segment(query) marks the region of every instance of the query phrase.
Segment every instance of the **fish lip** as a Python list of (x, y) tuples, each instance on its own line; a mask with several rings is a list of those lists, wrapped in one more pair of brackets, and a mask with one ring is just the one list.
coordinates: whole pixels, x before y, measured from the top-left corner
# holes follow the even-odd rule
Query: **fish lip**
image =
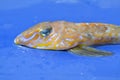
[(19, 41), (17, 37), (14, 39), (14, 43), (16, 44), (19, 44)]
[(16, 39), (15, 37), (14, 42), (16, 45)]

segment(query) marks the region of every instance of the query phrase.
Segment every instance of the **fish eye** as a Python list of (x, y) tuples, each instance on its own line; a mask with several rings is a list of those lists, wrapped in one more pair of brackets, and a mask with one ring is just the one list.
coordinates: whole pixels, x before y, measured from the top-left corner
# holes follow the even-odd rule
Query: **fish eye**
[(45, 29), (41, 31), (40, 30), (40, 34), (44, 37), (48, 36), (51, 32), (52, 30), (52, 28), (50, 27)]

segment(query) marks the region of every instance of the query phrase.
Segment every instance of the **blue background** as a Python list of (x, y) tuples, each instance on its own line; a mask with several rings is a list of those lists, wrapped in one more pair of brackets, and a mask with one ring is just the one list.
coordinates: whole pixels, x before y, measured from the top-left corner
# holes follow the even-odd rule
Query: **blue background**
[(120, 80), (120, 45), (108, 45), (100, 46), (96, 47), (99, 49), (106, 50), (113, 52), (114, 54), (113, 56), (105, 57), (91, 57), (79, 56), (72, 54), (71, 54), (66, 51), (54, 51), (42, 50), (32, 49), (24, 47), (20, 47), (14, 44), (14, 38), (19, 34), (30, 27), (40, 22), (62, 20), (76, 22), (99, 22), (115, 24), (120, 25), (120, 0), (45, 0), (0, 0), (0, 80)]

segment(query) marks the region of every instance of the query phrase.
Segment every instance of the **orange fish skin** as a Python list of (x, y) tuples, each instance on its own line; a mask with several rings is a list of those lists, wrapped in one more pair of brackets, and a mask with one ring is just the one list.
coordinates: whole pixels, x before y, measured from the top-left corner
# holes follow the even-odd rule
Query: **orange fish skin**
[[(120, 43), (120, 28), (118, 26), (110, 24), (98, 23), (77, 23), (61, 21), (58, 21), (54, 22), (45, 22), (38, 24), (27, 30), (22, 33), (15, 38), (14, 42), (17, 44), (27, 46), (33, 48), (43, 49), (60, 50), (66, 50), (74, 47), (78, 45), (84, 45), (88, 46), (102, 44), (116, 43)], [(44, 37), (40, 34), (41, 31), (46, 29), (50, 27), (52, 30), (48, 36)]]

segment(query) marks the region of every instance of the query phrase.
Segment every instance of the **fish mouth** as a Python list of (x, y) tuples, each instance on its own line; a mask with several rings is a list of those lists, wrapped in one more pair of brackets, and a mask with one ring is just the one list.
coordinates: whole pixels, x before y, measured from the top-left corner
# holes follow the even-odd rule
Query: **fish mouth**
[(15, 38), (14, 41), (15, 44), (20, 44), (20, 40), (17, 38)]
[(18, 45), (23, 45), (24, 42), (22, 38), (22, 35), (18, 35), (14, 40), (14, 43)]

